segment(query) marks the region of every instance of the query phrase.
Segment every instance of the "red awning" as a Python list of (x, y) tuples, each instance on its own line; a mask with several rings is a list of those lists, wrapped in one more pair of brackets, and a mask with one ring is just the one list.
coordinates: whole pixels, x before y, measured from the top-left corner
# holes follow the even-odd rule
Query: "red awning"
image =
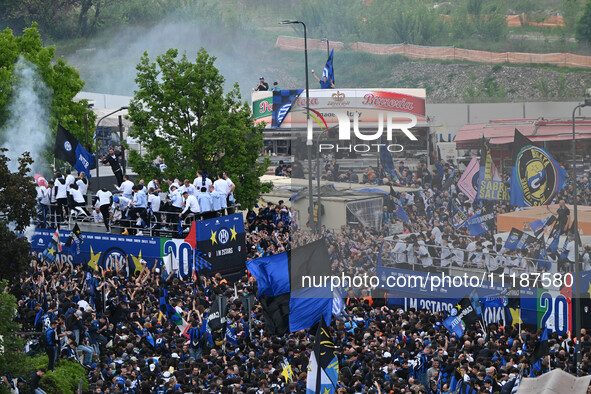
[[(472, 146), (478, 143), (483, 136), (488, 139), (491, 145), (495, 145), (508, 144), (513, 142), (514, 132), (516, 128), (533, 142), (557, 141), (572, 140), (572, 121), (560, 120), (547, 120), (542, 119), (523, 119), (497, 120), (486, 123), (465, 125), (456, 133), (455, 141), (458, 147), (467, 146)], [(591, 120), (576, 120), (575, 125), (576, 139), (591, 139)]]

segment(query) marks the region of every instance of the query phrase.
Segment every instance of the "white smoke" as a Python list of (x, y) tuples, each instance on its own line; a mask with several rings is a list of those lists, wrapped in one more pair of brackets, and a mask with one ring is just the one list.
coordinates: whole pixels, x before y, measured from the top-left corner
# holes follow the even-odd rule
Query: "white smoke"
[(47, 86), (37, 71), (37, 67), (20, 56), (15, 65), (13, 77), (13, 93), (9, 100), (7, 111), (8, 115), (7, 121), (0, 129), (1, 146), (9, 150), (4, 154), (11, 160), (8, 164), (10, 170), (15, 172), (18, 168), (18, 158), (25, 152), (29, 152), (34, 162), (32, 166), (33, 173), (40, 172), (43, 167), (44, 160), (43, 156), (48, 138), (51, 134), (49, 123), (49, 109), (51, 94)]

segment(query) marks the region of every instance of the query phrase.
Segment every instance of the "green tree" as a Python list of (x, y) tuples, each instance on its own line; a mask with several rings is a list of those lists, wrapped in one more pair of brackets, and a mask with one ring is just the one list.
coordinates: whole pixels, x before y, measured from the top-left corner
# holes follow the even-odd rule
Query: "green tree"
[[(49, 104), (51, 117), (50, 128), (56, 132), (58, 121), (75, 136), (81, 141), (84, 141), (84, 116), (88, 104), (86, 100), (76, 102), (72, 100), (84, 85), (77, 70), (69, 65), (61, 58), (55, 58), (55, 46), (44, 47), (41, 37), (37, 29), (37, 25), (33, 24), (31, 28), (26, 28), (22, 36), (15, 36), (11, 30), (7, 29), (0, 33), (0, 92), (0, 129), (8, 117), (7, 106), (14, 92), (13, 79), (14, 66), (20, 56), (37, 66), (39, 73), (53, 94)], [(93, 124), (97, 116), (90, 110), (89, 115), (89, 124)]]
[(7, 150), (0, 147), (0, 186), (0, 205), (1, 209), (0, 216), (0, 250), (9, 251), (9, 253), (0, 253), (0, 278), (10, 278), (22, 271), (28, 266), (30, 257), (30, 245), (26, 237), (17, 237), (16, 232), (22, 233), (30, 223), (32, 218), (35, 214), (35, 188), (32, 182), (32, 178), (27, 175), (30, 171), (30, 165), (33, 161), (26, 152), (19, 160), (19, 166), (17, 172), (11, 172), (8, 168), (8, 159), (3, 153)]
[(574, 30), (575, 26), (576, 20), (577, 15), (580, 9), (579, 0), (562, 0), (561, 2), (562, 8), (561, 6), (564, 21), (566, 29), (570, 31)]
[(268, 160), (262, 162), (258, 161), (263, 144), (263, 125), (255, 125), (248, 104), (242, 101), (237, 83), (229, 93), (224, 94), (223, 88), (225, 80), (214, 65), (215, 57), (210, 56), (203, 48), (198, 51), (195, 63), (189, 61), (185, 55), (179, 58), (177, 49), (170, 49), (152, 63), (146, 52), (137, 67), (138, 72), (135, 80), (138, 86), (129, 108), (129, 116), (134, 125), (130, 135), (137, 138), (147, 152), (143, 156), (134, 150), (130, 152), (130, 164), (140, 177), (153, 178), (160, 175), (158, 169), (152, 165), (157, 158), (163, 158), (166, 165), (165, 176), (194, 179), (197, 169), (207, 171), (212, 175), (226, 170), (236, 185), (235, 198), (245, 207), (252, 207), (260, 194), (270, 189), (270, 184), (261, 184), (259, 177), (264, 174), (269, 164)]
[(577, 40), (582, 42), (591, 43), (591, 0), (587, 0), (585, 6), (583, 13), (577, 22), (576, 25), (575, 35)]
[[(16, 332), (20, 330), (20, 326), (15, 320), (17, 309), (17, 304), (15, 296), (7, 292), (8, 280), (2, 280), (0, 283), (0, 346), (3, 350), (0, 354), (0, 375), (21, 376), (26, 377), (32, 361), (21, 350), (24, 346), (23, 340), (16, 336)], [(4, 385), (0, 385), (0, 393), (9, 391), (3, 391)]]

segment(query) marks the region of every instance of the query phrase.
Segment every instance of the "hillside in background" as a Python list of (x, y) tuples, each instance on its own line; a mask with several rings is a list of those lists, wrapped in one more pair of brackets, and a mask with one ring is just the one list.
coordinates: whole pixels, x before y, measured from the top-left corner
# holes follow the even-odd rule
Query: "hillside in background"
[[(278, 35), (304, 36), (299, 26), (277, 24), (281, 19), (299, 19), (307, 22), (308, 38), (326, 38), (343, 42), (406, 43), (500, 51), (531, 52), (568, 52), (591, 55), (589, 44), (576, 40), (576, 21), (582, 16), (584, 0), (464, 0), (438, 3), (418, 0), (342, 0), (324, 1), (300, 0), (66, 0), (24, 3), (16, 7), (0, 0), (0, 24), (18, 29), (37, 20), (46, 43), (56, 45), (58, 54), (79, 70), (87, 91), (131, 95), (135, 87), (135, 67), (145, 50), (152, 58), (172, 47), (185, 51), (191, 59), (201, 46), (218, 58), (216, 64), (226, 78), (226, 88), (238, 82), (245, 100), (261, 75), (269, 82), (278, 81), (282, 88), (304, 87), (304, 53), (280, 50), (274, 47)], [(590, 85), (588, 71), (545, 66), (485, 65), (428, 61), (411, 61), (402, 57), (373, 55), (346, 49), (335, 54), (336, 85), (344, 87), (425, 87), (430, 102), (553, 100), (581, 97), (585, 87)], [(321, 70), (326, 59), (326, 50), (316, 50), (309, 53), (310, 69)], [(316, 82), (310, 75), (310, 87), (317, 87)]]

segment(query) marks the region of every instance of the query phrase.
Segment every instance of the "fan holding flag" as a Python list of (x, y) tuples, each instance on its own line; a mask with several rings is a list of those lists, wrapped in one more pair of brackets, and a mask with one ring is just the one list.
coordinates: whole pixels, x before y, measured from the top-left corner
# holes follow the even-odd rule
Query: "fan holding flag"
[(320, 89), (328, 89), (335, 88), (334, 81), (334, 77), (333, 58), (334, 48), (330, 54), (325, 65), (323, 72), (322, 79), (320, 79), (315, 73), (312, 69), (312, 74), (316, 80), (320, 83)]

